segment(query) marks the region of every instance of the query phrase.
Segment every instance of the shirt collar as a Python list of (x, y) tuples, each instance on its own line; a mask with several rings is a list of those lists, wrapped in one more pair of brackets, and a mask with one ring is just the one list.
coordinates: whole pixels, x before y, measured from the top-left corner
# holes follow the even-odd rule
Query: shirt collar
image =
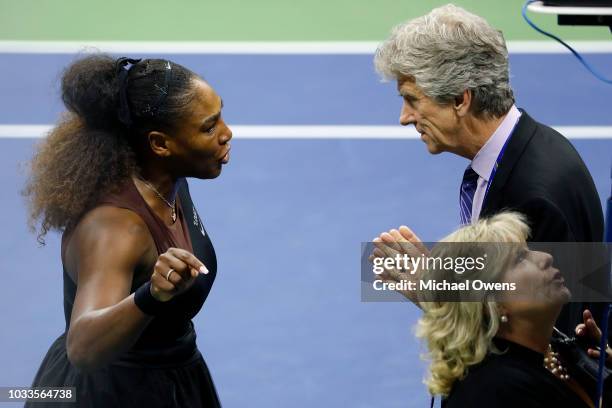
[(488, 182), (488, 180), (498, 157), (506, 141), (511, 134), (515, 126), (521, 115), (521, 113), (514, 104), (511, 108), (495, 131), (475, 156), (471, 163), (471, 167), (479, 176)]

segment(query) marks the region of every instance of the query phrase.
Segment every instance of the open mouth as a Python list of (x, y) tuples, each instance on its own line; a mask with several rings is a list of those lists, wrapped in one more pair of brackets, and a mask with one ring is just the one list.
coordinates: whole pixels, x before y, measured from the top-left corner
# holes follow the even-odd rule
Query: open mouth
[(421, 140), (424, 140), (424, 138), (426, 135), (425, 130), (421, 128), (417, 127), (415, 127), (415, 130), (419, 133)]
[(229, 162), (230, 156), (230, 148), (228, 148), (227, 151), (220, 160), (222, 162), (220, 163), (227, 164)]
[(564, 279), (560, 271), (557, 271), (553, 276), (553, 280), (564, 282)]

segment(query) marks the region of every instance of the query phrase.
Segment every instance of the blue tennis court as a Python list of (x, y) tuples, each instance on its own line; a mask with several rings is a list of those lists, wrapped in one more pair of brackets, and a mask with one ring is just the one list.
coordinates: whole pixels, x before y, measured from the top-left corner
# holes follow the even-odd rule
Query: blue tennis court
[[(451, 155), (430, 156), (419, 139), (348, 139), (243, 138), (235, 131), (230, 162), (221, 177), (212, 181), (191, 180), (191, 193), (218, 252), (219, 276), (206, 304), (195, 320), (200, 348), (210, 368), (224, 407), (424, 407), (430, 399), (422, 382), (425, 364), (419, 357), (422, 350), (412, 331), (418, 315), (416, 307), (406, 303), (361, 303), (360, 298), (360, 242), (372, 240), (379, 232), (405, 223), (410, 226), (425, 240), (435, 241), (458, 225), (458, 189), (466, 161)], [(392, 83), (381, 84), (374, 71), (370, 55), (162, 55), (201, 73), (224, 98), (226, 122), (230, 125), (396, 125), (401, 101)], [(59, 238), (51, 233), (45, 248), (38, 248), (35, 236), (27, 231), (25, 203), (19, 194), (36, 138), (0, 138), (0, 188), (3, 192), (0, 270), (4, 275), (0, 317), (4, 333), (0, 338), (0, 385), (28, 386), (50, 344), (64, 329)], [(568, 54), (512, 54), (511, 71), (517, 105), (544, 124), (568, 127), (612, 127), (612, 90), (589, 76)], [(0, 124), (53, 124), (62, 110), (57, 89), (60, 72), (75, 56), (64, 54), (1, 54), (0, 59)], [(576, 138), (571, 140), (592, 173), (602, 201), (609, 195), (612, 142), (610, 134), (599, 138)], [(612, 54), (592, 54), (587, 57), (598, 67), (612, 67)]]

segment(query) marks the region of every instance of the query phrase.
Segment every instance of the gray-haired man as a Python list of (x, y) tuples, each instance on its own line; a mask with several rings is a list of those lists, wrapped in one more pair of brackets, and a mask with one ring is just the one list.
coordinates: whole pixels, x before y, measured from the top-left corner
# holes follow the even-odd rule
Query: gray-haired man
[[(453, 5), (446, 5), (394, 28), (390, 37), (378, 47), (375, 57), (376, 70), (386, 79), (395, 80), (403, 102), (400, 117), (401, 125), (414, 125), (430, 153), (451, 152), (470, 160), (460, 188), (459, 211), (462, 223), (469, 223), (505, 209), (518, 211), (526, 215), (531, 228), (531, 240), (543, 242), (595, 242), (603, 239), (603, 216), (599, 199), (592, 178), (580, 157), (569, 141), (556, 131), (535, 121), (525, 111), (517, 109), (509, 82), (508, 55), (503, 35), (482, 18)], [(571, 332), (580, 320), (582, 305), (573, 304), (572, 308), (566, 308), (558, 324), (563, 331)]]

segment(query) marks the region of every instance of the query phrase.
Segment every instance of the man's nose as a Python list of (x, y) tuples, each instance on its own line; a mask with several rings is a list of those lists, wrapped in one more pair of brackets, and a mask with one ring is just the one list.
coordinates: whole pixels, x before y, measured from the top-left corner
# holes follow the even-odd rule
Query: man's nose
[(399, 120), (400, 124), (404, 126), (412, 124), (416, 123), (415, 122), (415, 112), (413, 108), (409, 106), (409, 104), (405, 102), (403, 102), (402, 108), (400, 114)]

